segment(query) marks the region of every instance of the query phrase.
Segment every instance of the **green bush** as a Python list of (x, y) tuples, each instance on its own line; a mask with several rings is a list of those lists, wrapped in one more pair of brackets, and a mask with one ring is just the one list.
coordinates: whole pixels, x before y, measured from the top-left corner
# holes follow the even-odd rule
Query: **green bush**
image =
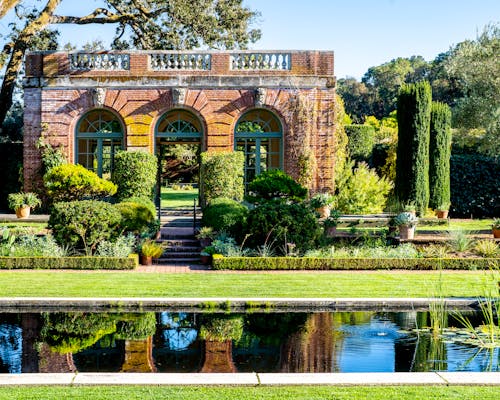
[(17, 238), (13, 244), (8, 255), (14, 257), (31, 256), (29, 257), (44, 256), (61, 257), (64, 255), (64, 251), (60, 248), (51, 235), (40, 236), (32, 235), (22, 235)]
[(358, 125), (354, 124), (345, 126), (345, 130), (348, 137), (348, 149), (350, 157), (358, 161), (367, 161), (371, 158), (372, 152), (375, 142), (375, 130), (373, 126), (369, 125)]
[(287, 243), (293, 243), (298, 251), (303, 252), (315, 246), (321, 235), (321, 229), (313, 211), (302, 203), (286, 203), (278, 201), (267, 201), (249, 212), (246, 233), (249, 235), (247, 244), (254, 247), (265, 246), (271, 246), (275, 248), (277, 252), (284, 254), (286, 251)]
[(142, 197), (153, 199), (157, 176), (157, 157), (151, 154), (143, 151), (120, 151), (115, 155), (114, 162), (115, 162), (111, 180), (118, 186), (117, 197), (120, 201), (133, 196)]
[(115, 204), (116, 209), (120, 212), (121, 216), (120, 228), (128, 232), (133, 232), (138, 234), (148, 229), (150, 223), (154, 220), (155, 216), (148, 207), (135, 202), (128, 201)]
[(117, 189), (116, 185), (111, 182), (101, 178), (96, 174), (80, 165), (64, 164), (51, 169), (45, 174), (43, 178), (47, 193), (53, 202), (81, 200), (84, 199), (98, 199), (114, 195)]
[(500, 217), (500, 159), (496, 158), (472, 154), (463, 154), (459, 155), (452, 155), (450, 160), (451, 202), (450, 213), (455, 217), (477, 218), (494, 217)]
[(433, 102), (431, 111), (430, 130), (429, 161), (429, 190), (430, 194), (429, 201), (429, 207), (438, 210), (448, 210), (450, 203), (450, 166), (451, 144), (452, 139), (451, 132), (451, 110), (447, 104), (437, 102)]
[(0, 269), (64, 269), (87, 270), (98, 270), (102, 269), (111, 270), (127, 270), (136, 268), (138, 262), (136, 257), (121, 258), (115, 257), (102, 257), (86, 256), (84, 257), (0, 257)]
[(241, 233), (242, 228), (245, 224), (248, 213), (248, 208), (234, 200), (225, 198), (217, 198), (212, 200), (208, 206), (203, 210), (202, 225), (213, 228), (214, 231), (220, 232), (224, 231), (233, 236)]
[(443, 259), (431, 258), (349, 258), (342, 259), (338, 258), (311, 258), (289, 257), (234, 257), (230, 258), (218, 258), (213, 260), (213, 268), (219, 270), (376, 270), (380, 269), (385, 270), (391, 269), (414, 270), (434, 270), (449, 269), (453, 270), (496, 269), (500, 268), (500, 258), (447, 258)]
[(336, 195), (334, 199), (334, 207), (342, 213), (351, 214), (365, 214), (382, 212), (387, 201), (387, 197), (392, 187), (392, 183), (385, 178), (380, 178), (377, 174), (374, 169), (369, 169), (367, 164), (363, 162), (357, 164), (356, 168), (352, 171), (353, 162), (347, 162), (345, 168), (342, 179), (339, 180), (339, 184)]
[(403, 84), (400, 89), (397, 106), (398, 134), (398, 142), (396, 168), (395, 193), (397, 198), (404, 203), (415, 203), (419, 215), (424, 215), (428, 206), (429, 196), (429, 151), (430, 121), (432, 96), (430, 84), (424, 80), (413, 84)]
[(308, 194), (308, 190), (297, 182), (291, 177), (281, 170), (270, 170), (262, 173), (253, 180), (248, 186), (248, 194), (245, 198), (252, 203), (259, 203), (270, 200), (283, 200), (300, 201), (305, 200)]
[(157, 211), (156, 207), (154, 203), (149, 197), (133, 196), (131, 197), (125, 198), (121, 200), (122, 204), (124, 202), (130, 202), (137, 203), (148, 208), (150, 211), (152, 215), (156, 216)]
[(239, 201), (243, 201), (244, 187), (243, 179), (244, 167), (244, 156), (242, 152), (203, 152), (201, 155), (201, 177), (203, 201), (203, 205), (210, 204), (214, 198), (227, 198)]
[(130, 233), (128, 235), (119, 237), (113, 242), (105, 240), (98, 244), (96, 252), (96, 256), (105, 257), (125, 258), (129, 256), (133, 251), (135, 246), (135, 236)]
[(62, 202), (54, 204), (48, 223), (48, 227), (52, 230), (54, 237), (60, 245), (68, 245), (77, 250), (85, 250), (87, 255), (91, 255), (95, 251), (98, 244), (104, 240), (112, 240), (120, 235), (118, 228), (121, 220), (121, 215), (117, 208), (112, 205), (105, 202), (92, 200), (82, 200), (84, 201)]

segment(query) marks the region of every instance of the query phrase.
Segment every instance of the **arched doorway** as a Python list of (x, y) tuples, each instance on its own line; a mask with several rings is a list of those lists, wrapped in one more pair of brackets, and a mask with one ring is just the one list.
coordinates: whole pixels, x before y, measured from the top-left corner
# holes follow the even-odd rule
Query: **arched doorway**
[(245, 158), (245, 167), (244, 178), (245, 186), (258, 175), (266, 170), (279, 169), (283, 169), (282, 144), (282, 127), (280, 121), (274, 114), (267, 110), (263, 109), (255, 109), (245, 113), (238, 121), (235, 128), (235, 150), (244, 152)]
[[(200, 155), (202, 147), (203, 135), (203, 128), (200, 119), (190, 111), (183, 109), (173, 109), (164, 114), (159, 120), (155, 130), (155, 149), (159, 162), (159, 180), (160, 205), (166, 204), (171, 207), (170, 200), (174, 194), (177, 199), (184, 199), (184, 205), (191, 197), (191, 205), (193, 198), (197, 200), (199, 196), (198, 190), (199, 178)], [(183, 190), (191, 187), (192, 189)]]
[(114, 156), (117, 151), (123, 149), (124, 139), (123, 140), (124, 132), (123, 126), (117, 116), (108, 110), (98, 109), (89, 112), (82, 116), (77, 125), (75, 139), (75, 162), (96, 173), (101, 177), (110, 178), (114, 164)]

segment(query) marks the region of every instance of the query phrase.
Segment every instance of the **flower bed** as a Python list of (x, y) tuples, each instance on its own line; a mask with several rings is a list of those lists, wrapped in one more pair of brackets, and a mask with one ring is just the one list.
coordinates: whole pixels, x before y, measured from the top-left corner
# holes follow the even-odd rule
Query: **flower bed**
[(0, 257), (0, 269), (69, 269), (84, 270), (82, 269), (93, 270), (103, 269), (110, 270), (128, 270), (133, 269), (138, 265), (137, 256), (130, 256), (126, 258), (106, 257), (100, 257), (84, 256), (82, 257)]
[(343, 258), (320, 258), (298, 257), (213, 257), (213, 268), (219, 270), (376, 270), (380, 269), (429, 270), (445, 269), (454, 270), (496, 269), (500, 268), (500, 258)]

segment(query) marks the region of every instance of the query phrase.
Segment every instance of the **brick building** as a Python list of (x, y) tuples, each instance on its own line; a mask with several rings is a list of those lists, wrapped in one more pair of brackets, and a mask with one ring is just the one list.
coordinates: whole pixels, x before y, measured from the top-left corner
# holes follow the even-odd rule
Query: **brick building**
[(143, 150), (160, 154), (160, 147), (173, 143), (197, 143), (203, 151), (241, 150), (246, 153), (245, 172), (246, 181), (266, 169), (280, 168), (305, 183), (314, 191), (331, 188), (333, 180), (333, 154), (335, 146), (335, 88), (333, 52), (307, 51), (277, 51), (263, 52), (241, 51), (219, 52), (129, 51), (91, 53), (35, 52), (26, 56), (26, 78), (24, 82), (25, 118), (24, 123), (24, 168), (25, 190), (31, 190), (39, 184), (41, 159), (36, 143), (42, 134), (45, 141), (62, 148), (70, 161), (81, 164), (101, 175), (108, 174), (113, 164), (113, 153), (119, 149)]

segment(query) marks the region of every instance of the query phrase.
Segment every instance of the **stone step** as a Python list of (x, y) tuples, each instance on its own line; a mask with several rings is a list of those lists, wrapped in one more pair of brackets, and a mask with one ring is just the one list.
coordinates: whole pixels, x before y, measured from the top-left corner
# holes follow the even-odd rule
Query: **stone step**
[(157, 259), (157, 263), (160, 264), (167, 265), (171, 265), (176, 264), (174, 265), (195, 264), (199, 264), (200, 262), (200, 256), (198, 255), (197, 257), (189, 258), (182, 258), (164, 257)]
[(171, 239), (166, 239), (162, 242), (166, 242), (167, 246), (172, 247), (198, 247), (200, 246), (200, 242), (196, 239), (193, 237), (194, 238), (184, 239), (175, 239), (177, 238)]
[(197, 252), (167, 252), (162, 255), (162, 258), (169, 259), (173, 258), (174, 259), (199, 259), (200, 257), (200, 253), (199, 251)]

